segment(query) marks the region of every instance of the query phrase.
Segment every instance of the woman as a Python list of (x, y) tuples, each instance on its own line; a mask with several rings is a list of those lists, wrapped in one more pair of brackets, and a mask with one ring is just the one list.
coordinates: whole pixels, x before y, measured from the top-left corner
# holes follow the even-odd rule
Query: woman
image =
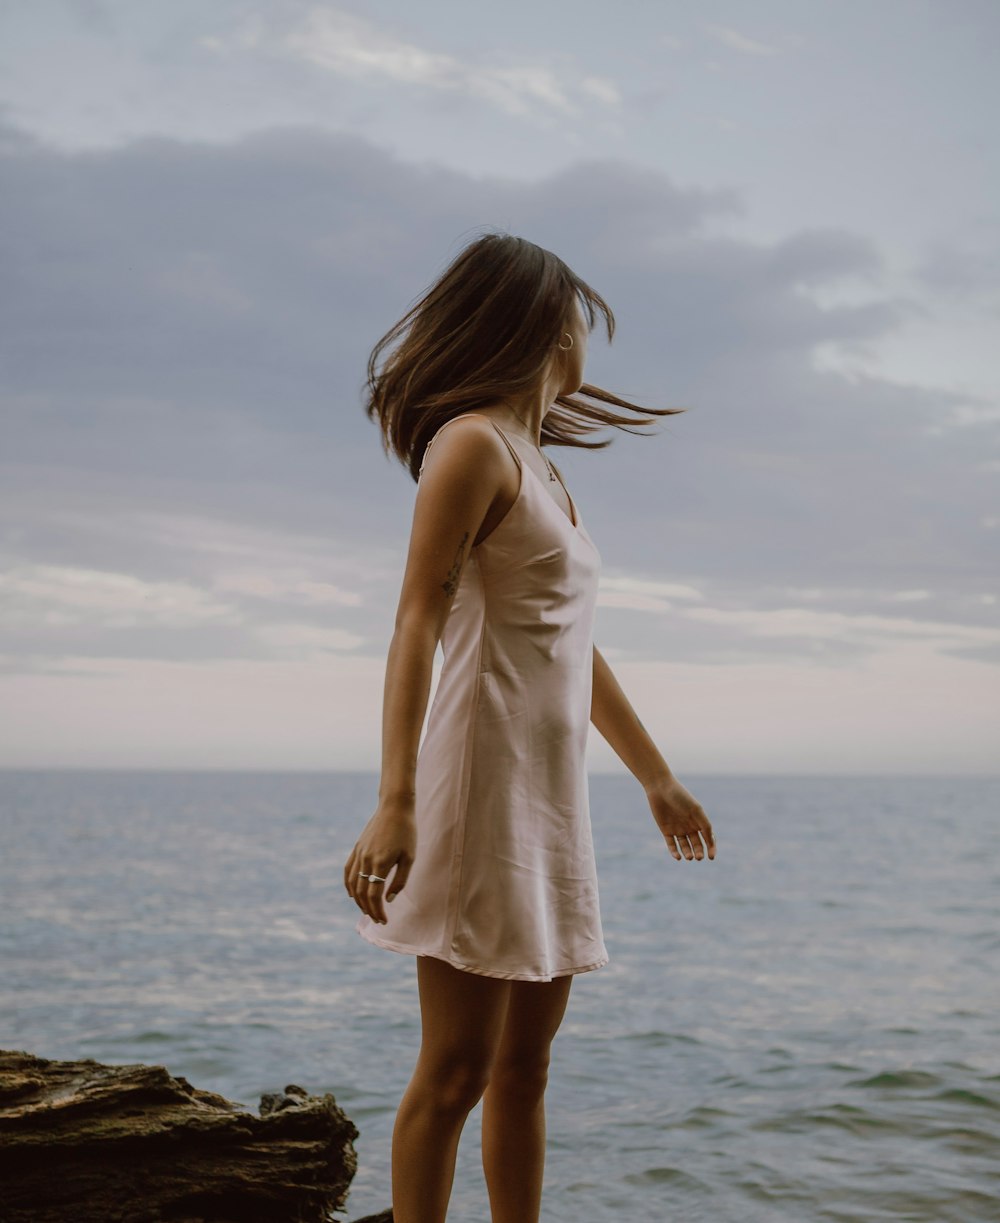
[[(437, 1223), (445, 1219), (460, 1135), (469, 1111), (483, 1098), (482, 1149), (493, 1223), (533, 1223), (539, 1216), (545, 1145), (544, 1097), (550, 1045), (562, 1019), (573, 975), (605, 965), (584, 761), (588, 724), (591, 720), (642, 785), (671, 855), (678, 861), (716, 857), (712, 827), (700, 805), (672, 774), (591, 640), (600, 556), (542, 443), (602, 447), (581, 439), (600, 427), (652, 424), (600, 405), (643, 411), (583, 380), (588, 338), (600, 311), (611, 340), (615, 321), (605, 301), (552, 253), (515, 236), (489, 234), (472, 242), (409, 313), (376, 345), (369, 362), (369, 415), (381, 425), (383, 441), (418, 481), (409, 548), (385, 678), (381, 777), (377, 807), (345, 863), (344, 885), (363, 913), (357, 930), (372, 943), (416, 956), (423, 1038), (417, 1064), (398, 1111), (393, 1135), (392, 1192), (396, 1223)], [(445, 658), (424, 741), (417, 752), (439, 639)]]

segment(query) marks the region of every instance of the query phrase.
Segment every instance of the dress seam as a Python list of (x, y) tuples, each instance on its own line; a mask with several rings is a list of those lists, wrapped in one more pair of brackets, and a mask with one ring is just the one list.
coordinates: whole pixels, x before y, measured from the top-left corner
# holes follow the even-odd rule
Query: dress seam
[(461, 906), (461, 898), (465, 867), (465, 843), (468, 832), (468, 812), (472, 770), (476, 741), (476, 730), (479, 722), (478, 709), (481, 696), (482, 672), (481, 668), (487, 629), (486, 602), (486, 593), (481, 570), (477, 562), (477, 570), (482, 598), (482, 621), (476, 659), (475, 681), (472, 687), (466, 744), (461, 793), (461, 817), (456, 838), (457, 845), (453, 850), (453, 872), (455, 855), (459, 857), (457, 876), (449, 897), (449, 915), (445, 930), (447, 941), (443, 944), (453, 955)]

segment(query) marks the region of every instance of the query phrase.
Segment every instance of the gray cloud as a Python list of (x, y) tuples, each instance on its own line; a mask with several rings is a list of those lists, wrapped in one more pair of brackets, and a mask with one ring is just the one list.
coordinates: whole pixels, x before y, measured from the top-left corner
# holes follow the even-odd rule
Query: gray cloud
[[(147, 138), (114, 151), (63, 154), (9, 129), (0, 132), (0, 255), (5, 269), (0, 304), (5, 369), (0, 552), (6, 570), (35, 580), (35, 566), (72, 566), (131, 576), (148, 587), (144, 600), (172, 581), (222, 609), (219, 622), (30, 622), (57, 597), (35, 585), (19, 586), (20, 620), (0, 624), (0, 651), (34, 668), (63, 652), (168, 657), (279, 656), (323, 630), (330, 650), (382, 651), (389, 631), (414, 487), (403, 471), (381, 459), (376, 433), (359, 409), (364, 363), (371, 345), (471, 235), (483, 226), (507, 227), (556, 250), (611, 301), (620, 322), (614, 347), (593, 344), (589, 378), (654, 406), (691, 406), (648, 439), (620, 436), (606, 452), (559, 455), (608, 570), (696, 585), (714, 608), (770, 612), (795, 604), (790, 587), (851, 588), (851, 612), (881, 611), (893, 590), (927, 589), (906, 614), (976, 626), (995, 624), (995, 534), (980, 524), (995, 512), (997, 475), (982, 464), (997, 448), (996, 422), (946, 428), (956, 395), (820, 370), (813, 359), (818, 344), (865, 345), (893, 332), (915, 307), (901, 299), (822, 307), (806, 292), (855, 277), (879, 284), (880, 252), (861, 236), (840, 230), (811, 230), (765, 246), (718, 236), (712, 225), (742, 208), (734, 192), (684, 189), (657, 174), (608, 160), (582, 164), (536, 183), (476, 179), (434, 166), (405, 164), (360, 139), (303, 129), (275, 129), (226, 146)], [(656, 614), (608, 608), (601, 614), (628, 648), (690, 660), (773, 655), (839, 664), (878, 646), (832, 629), (822, 647), (798, 637), (748, 636), (739, 623), (674, 616), (667, 636)], [(231, 580), (236, 568), (257, 565), (281, 579), (264, 599)], [(357, 602), (301, 603), (293, 591), (307, 580), (357, 594)], [(970, 639), (941, 647), (996, 661), (994, 647)]]
[(995, 246), (995, 242), (985, 243), (980, 247), (971, 243), (938, 242), (931, 245), (917, 269), (918, 279), (934, 292), (952, 295), (960, 298), (985, 299), (990, 302), (992, 313), (1000, 312), (1000, 255)]

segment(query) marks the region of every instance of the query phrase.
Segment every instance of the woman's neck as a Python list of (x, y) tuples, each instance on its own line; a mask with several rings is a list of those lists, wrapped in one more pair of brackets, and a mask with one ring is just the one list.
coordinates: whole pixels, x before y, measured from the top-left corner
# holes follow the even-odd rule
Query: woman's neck
[(536, 397), (532, 400), (503, 399), (488, 405), (482, 410), (493, 417), (501, 427), (505, 426), (535, 446), (540, 447), (542, 421), (550, 406)]
[(486, 411), (493, 415), (501, 426), (506, 422), (509, 427), (540, 450), (543, 419), (559, 395), (570, 389), (565, 384), (565, 374), (560, 372), (556, 365), (550, 362), (540, 382), (523, 394), (506, 396), (488, 405)]

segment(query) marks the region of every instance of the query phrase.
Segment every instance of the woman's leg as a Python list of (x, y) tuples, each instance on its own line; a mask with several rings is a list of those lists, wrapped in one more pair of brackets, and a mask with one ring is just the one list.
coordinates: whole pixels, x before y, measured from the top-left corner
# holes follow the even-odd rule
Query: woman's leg
[(537, 1223), (539, 1218), (546, 1140), (544, 1101), (551, 1044), (564, 1014), (573, 977), (569, 975), (544, 983), (512, 982), (505, 1023), (484, 1099), (482, 1149), (493, 1223)]
[(422, 1029), (421, 1047), (416, 1066), (397, 1113), (392, 1142), (392, 1200), (395, 1223), (443, 1223), (452, 1186), (458, 1142), (469, 1112), (482, 1097), (502, 1035), (512, 982), (457, 970), (443, 961), (423, 956), (416, 958)]

